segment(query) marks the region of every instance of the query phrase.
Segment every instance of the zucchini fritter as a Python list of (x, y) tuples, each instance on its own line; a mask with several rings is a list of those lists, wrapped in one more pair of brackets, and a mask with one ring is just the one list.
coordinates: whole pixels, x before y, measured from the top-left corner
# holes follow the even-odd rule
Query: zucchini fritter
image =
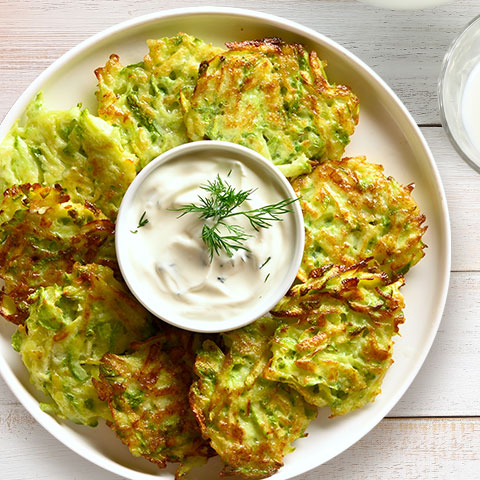
[(106, 352), (124, 353), (132, 341), (145, 339), (154, 334), (150, 316), (115, 278), (110, 268), (92, 264), (84, 266), (75, 264), (71, 274), (66, 274), (62, 283), (46, 287), (40, 287), (33, 295), (30, 313), (24, 325), (20, 325), (12, 338), (12, 345), (21, 355), (30, 376), (31, 383), (49, 397), (50, 403), (40, 404), (43, 410), (71, 420), (76, 423), (96, 426), (98, 417), (111, 418), (107, 404), (99, 400), (91, 379), (98, 376), (100, 360)]
[(29, 297), (38, 287), (51, 285), (62, 281), (64, 273), (71, 272), (75, 261), (83, 264), (96, 263), (117, 268), (114, 241), (114, 224), (99, 211), (92, 206), (72, 203), (66, 193), (60, 186), (53, 187), (26, 184), (6, 190), (0, 205), (0, 278), (5, 281), (4, 290), (0, 291), (0, 314), (14, 323), (22, 323), (28, 315)]
[(272, 312), (276, 318), (285, 323), (276, 330), (272, 344), (273, 357), (265, 373), (266, 378), (287, 383), (301, 393), (307, 401), (320, 407), (328, 405), (334, 416), (344, 414), (373, 400), (380, 392), (381, 383), (388, 368), (392, 362), (392, 338), (398, 331), (398, 325), (404, 322), (402, 310), (404, 303), (399, 289), (403, 284), (403, 278), (391, 284), (384, 273), (373, 273), (367, 270), (368, 265), (363, 263), (352, 267), (338, 266), (327, 267), (321, 276), (310, 279), (305, 283), (294, 286)]
[(136, 175), (136, 157), (125, 152), (121, 144), (119, 130), (78, 106), (66, 111), (49, 111), (44, 108), (42, 95), (38, 94), (26, 110), (26, 120), (21, 124), (15, 124), (0, 145), (0, 188), (2, 192), (11, 186), (26, 183), (38, 183), (51, 186), (61, 184), (74, 202), (83, 203), (87, 201), (99, 208), (109, 219), (114, 220), (125, 191)]
[(263, 318), (243, 328), (222, 335), (228, 352), (224, 353), (213, 341), (205, 341), (195, 363), (195, 371), (199, 378), (192, 386), (190, 396), (191, 405), (199, 423), (204, 437), (210, 439), (211, 444), (226, 464), (224, 474), (240, 474), (249, 478), (262, 478), (272, 475), (283, 465), (282, 460), (285, 455), (295, 449), (289, 444), (303, 435), (309, 422), (316, 417), (317, 409), (305, 402), (301, 396), (287, 385), (267, 380), (261, 375), (270, 357), (270, 340), (277, 322), (270, 318)]
[(134, 352), (128, 355), (106, 354), (102, 360), (99, 380), (93, 380), (100, 398), (108, 402), (113, 418), (109, 425), (135, 456), (142, 456), (162, 468), (166, 467), (166, 462), (181, 462), (175, 478), (182, 478), (192, 467), (204, 464), (214, 453), (202, 436), (189, 405), (188, 394), (192, 381), (195, 352), (200, 345), (200, 336), (186, 331), (167, 327), (161, 334), (146, 341), (132, 345)]
[(183, 120), (183, 113), (180, 106), (180, 92), (187, 97), (191, 94), (197, 78), (199, 64), (219, 53), (221, 49), (205, 44), (199, 39), (181, 33), (174, 37), (147, 41), (149, 52), (145, 57), (143, 62), (125, 67), (120, 64), (118, 55), (113, 54), (103, 68), (98, 68), (95, 72), (99, 83), (96, 95), (99, 103), (98, 112), (99, 116), (111, 124), (119, 126), (122, 133), (122, 140), (125, 146), (139, 158), (141, 167), (145, 166), (152, 159), (169, 149), (188, 141)]
[(325, 163), (316, 167), (311, 173), (295, 179), (292, 185), (300, 200), (305, 222), (305, 251), (298, 276), (303, 281), (317, 269), (329, 264), (353, 265), (372, 255), (383, 270), (393, 279), (403, 275), (424, 256), (422, 237), (426, 229), (423, 225), (425, 219), (411, 195), (413, 185), (404, 187), (391, 177), (385, 176), (382, 166), (370, 163), (363, 157), (343, 158), (339, 163)]
[(270, 38), (265, 40), (228, 43), (229, 51), (221, 53), (208, 62), (203, 62), (200, 67), (200, 74), (191, 99), (181, 98), (185, 111), (185, 122), (189, 138), (194, 141), (206, 139), (230, 141), (252, 148), (272, 161), (289, 178), (311, 171), (311, 160), (340, 160), (358, 119), (358, 99), (347, 86), (329, 84), (324, 71), (325, 63), (319, 60), (315, 52), (308, 53), (300, 44), (287, 44), (276, 38)]

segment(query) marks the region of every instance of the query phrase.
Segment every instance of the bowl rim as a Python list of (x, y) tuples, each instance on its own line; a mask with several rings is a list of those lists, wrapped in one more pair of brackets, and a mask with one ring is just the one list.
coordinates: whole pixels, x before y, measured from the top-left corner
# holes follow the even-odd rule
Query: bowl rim
[(480, 173), (480, 161), (478, 163), (470, 158), (457, 141), (449, 125), (448, 119), (445, 110), (444, 88), (445, 84), (445, 78), (448, 67), (458, 45), (469, 29), (475, 24), (480, 21), (480, 15), (478, 15), (467, 23), (451, 43), (443, 59), (438, 82), (437, 92), (440, 117), (442, 126), (455, 150), (471, 168)]
[(230, 331), (247, 325), (267, 314), (281, 299), (292, 286), (298, 273), (303, 256), (305, 237), (304, 220), (299, 200), (294, 202), (290, 205), (293, 224), (293, 231), (291, 236), (293, 247), (293, 256), (287, 256), (288, 264), (282, 282), (273, 290), (269, 289), (261, 303), (264, 307), (258, 309), (258, 302), (252, 300), (241, 314), (221, 321), (210, 321), (206, 319), (182, 319), (181, 315), (169, 316), (155, 308), (150, 301), (150, 296), (145, 294), (135, 280), (135, 268), (128, 259), (129, 242), (127, 238), (131, 227), (127, 223), (128, 214), (137, 193), (150, 175), (167, 163), (199, 151), (223, 154), (227, 157), (229, 152), (236, 154), (235, 159), (240, 162), (250, 163), (261, 170), (260, 174), (277, 186), (292, 200), (298, 198), (289, 181), (273, 163), (257, 152), (244, 146), (229, 142), (212, 140), (203, 140), (183, 144), (168, 150), (150, 161), (137, 175), (128, 188), (122, 200), (116, 221), (115, 234), (115, 246), (117, 258), (122, 276), (130, 291), (143, 306), (158, 318), (176, 327), (199, 333), (217, 333)]
[[(362, 60), (335, 41), (313, 29), (294, 21), (271, 14), (253, 10), (240, 8), (205, 6), (161, 10), (127, 20), (112, 26), (86, 39), (57, 59), (35, 79), (19, 97), (0, 124), (0, 141), (16, 119), (22, 115), (26, 106), (44, 82), (55, 74), (64, 64), (102, 40), (112, 35), (128, 29), (152, 22), (173, 18), (180, 19), (184, 16), (199, 15), (236, 16), (264, 22), (269, 26), (279, 27), (318, 44), (332, 48), (338, 54), (362, 70), (379, 87), (386, 93), (398, 111), (406, 125), (403, 129), (410, 128), (415, 134), (433, 175), (442, 208), (440, 218), (445, 235), (440, 239), (444, 242), (445, 260), (443, 271), (438, 272), (443, 278), (436, 308), (433, 315), (430, 333), (423, 345), (423, 349), (410, 373), (388, 403), (374, 412), (366, 427), (352, 433), (350, 438), (332, 458), (346, 450), (373, 429), (397, 403), (412, 383), (425, 361), (433, 343), (440, 324), (448, 293), (451, 265), (451, 230), (446, 196), (439, 172), (429, 147), (416, 122), (396, 94), (380, 76)], [(34, 418), (53, 436), (80, 456), (102, 468), (121, 476), (137, 480), (151, 480), (152, 475), (133, 470), (84, 447), (76, 448), (65, 442), (63, 430), (59, 428), (57, 421), (41, 410), (36, 400), (24, 387), (4, 357), (0, 354), (0, 372), (11, 390)], [(312, 461), (294, 475), (299, 475), (320, 466), (318, 462)], [(276, 480), (290, 479), (280, 470), (275, 476)]]

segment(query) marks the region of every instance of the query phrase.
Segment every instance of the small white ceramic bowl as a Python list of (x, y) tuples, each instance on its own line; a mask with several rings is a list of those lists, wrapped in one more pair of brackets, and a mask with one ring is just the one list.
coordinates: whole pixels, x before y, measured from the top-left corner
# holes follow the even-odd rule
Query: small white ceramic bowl
[[(272, 229), (278, 224), (286, 239), (285, 245), (277, 255), (272, 255), (268, 269), (277, 269), (268, 280), (264, 273), (267, 268), (257, 272), (262, 276), (255, 286), (246, 281), (239, 287), (237, 283), (231, 291), (237, 304), (223, 316), (218, 311), (224, 307), (225, 298), (212, 296), (204, 306), (197, 292), (187, 301), (187, 297), (161, 290), (171, 279), (162, 284), (158, 279), (157, 272), (167, 270), (170, 259), (159, 268), (156, 238), (160, 250), (163, 241), (174, 234), (178, 216), (163, 206), (159, 207), (160, 200), (153, 200), (158, 183), (168, 174), (170, 179), (176, 168), (194, 174), (196, 165), (209, 172), (206, 178), (213, 181), (226, 162), (232, 162), (255, 173), (275, 195), (275, 203), (284, 199), (297, 199), (296, 195), (287, 179), (271, 162), (251, 149), (233, 143), (214, 141), (201, 141), (182, 145), (166, 152), (149, 163), (132, 182), (123, 199), (116, 223), (116, 252), (123, 277), (132, 292), (142, 305), (156, 316), (175, 326), (196, 332), (220, 332), (235, 329), (244, 326), (265, 314), (274, 307), (294, 282), (303, 255), (304, 241), (304, 226), (302, 213), (298, 200), (289, 205), (290, 211), (282, 216), (282, 222), (273, 222)], [(148, 204), (151, 213), (164, 211), (162, 218), (135, 231), (143, 206)], [(271, 242), (262, 247), (267, 253), (274, 249), (274, 243), (279, 241), (279, 237), (271, 233), (264, 242)], [(191, 263), (184, 261), (184, 274), (193, 275), (188, 269)], [(251, 294), (246, 301), (236, 299), (237, 294), (241, 299), (245, 293)], [(242, 262), (238, 260), (239, 267), (234, 267), (234, 272), (243, 267)], [(172, 177), (172, 189), (179, 188)], [(191, 213), (191, 218), (198, 219), (198, 213)], [(204, 175), (203, 170), (197, 170), (197, 175)], [(253, 186), (245, 185), (244, 190)], [(203, 246), (199, 236), (198, 243)], [(275, 260), (281, 267), (274, 265)], [(202, 164), (202, 158), (208, 162)]]
[(439, 105), (442, 124), (451, 142), (460, 155), (476, 170), (480, 172), (480, 150), (472, 141), (464, 122), (462, 107), (465, 88), (471, 73), (480, 62), (480, 15), (470, 22), (452, 43), (445, 56), (439, 80)]

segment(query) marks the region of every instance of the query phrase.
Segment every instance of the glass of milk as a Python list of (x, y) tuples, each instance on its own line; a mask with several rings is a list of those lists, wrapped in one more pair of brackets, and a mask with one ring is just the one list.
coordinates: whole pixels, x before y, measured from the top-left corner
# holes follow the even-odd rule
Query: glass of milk
[(444, 59), (439, 80), (439, 105), (442, 124), (454, 147), (465, 160), (480, 173), (480, 15), (468, 24), (451, 45)]

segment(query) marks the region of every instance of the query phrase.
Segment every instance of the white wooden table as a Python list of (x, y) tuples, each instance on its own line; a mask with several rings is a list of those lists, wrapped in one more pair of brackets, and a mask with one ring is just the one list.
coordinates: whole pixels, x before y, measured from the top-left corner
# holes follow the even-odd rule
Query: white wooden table
[[(28, 1), (0, 0), (0, 120), (4, 116), (20, 94), (40, 72), (61, 55), (87, 37), (121, 21), (158, 10), (182, 6), (213, 5), (245, 7), (283, 16), (317, 30), (342, 44), (376, 70), (398, 94), (419, 124), (433, 152), (445, 186), (451, 215), (453, 242), (452, 279), (445, 314), (433, 347), (419, 375), (400, 402), (375, 429), (354, 446), (326, 464), (298, 478), (304, 480), (327, 478), (338, 480), (391, 478), (396, 479), (480, 479), (480, 176), (464, 163), (451, 146), (441, 127), (437, 104), (437, 80), (442, 59), (449, 44), (465, 24), (480, 13), (480, 0), (460, 0), (449, 6), (417, 12), (397, 12), (378, 9), (348, 0), (245, 0), (240, 4), (211, 0), (207, 2), (160, 0), (143, 0), (139, 2), (124, 0), (79, 0), (75, 2), (47, 0)], [(5, 480), (56, 479), (120, 480), (118, 476), (106, 472), (77, 456), (38, 425), (0, 379), (0, 478)]]

